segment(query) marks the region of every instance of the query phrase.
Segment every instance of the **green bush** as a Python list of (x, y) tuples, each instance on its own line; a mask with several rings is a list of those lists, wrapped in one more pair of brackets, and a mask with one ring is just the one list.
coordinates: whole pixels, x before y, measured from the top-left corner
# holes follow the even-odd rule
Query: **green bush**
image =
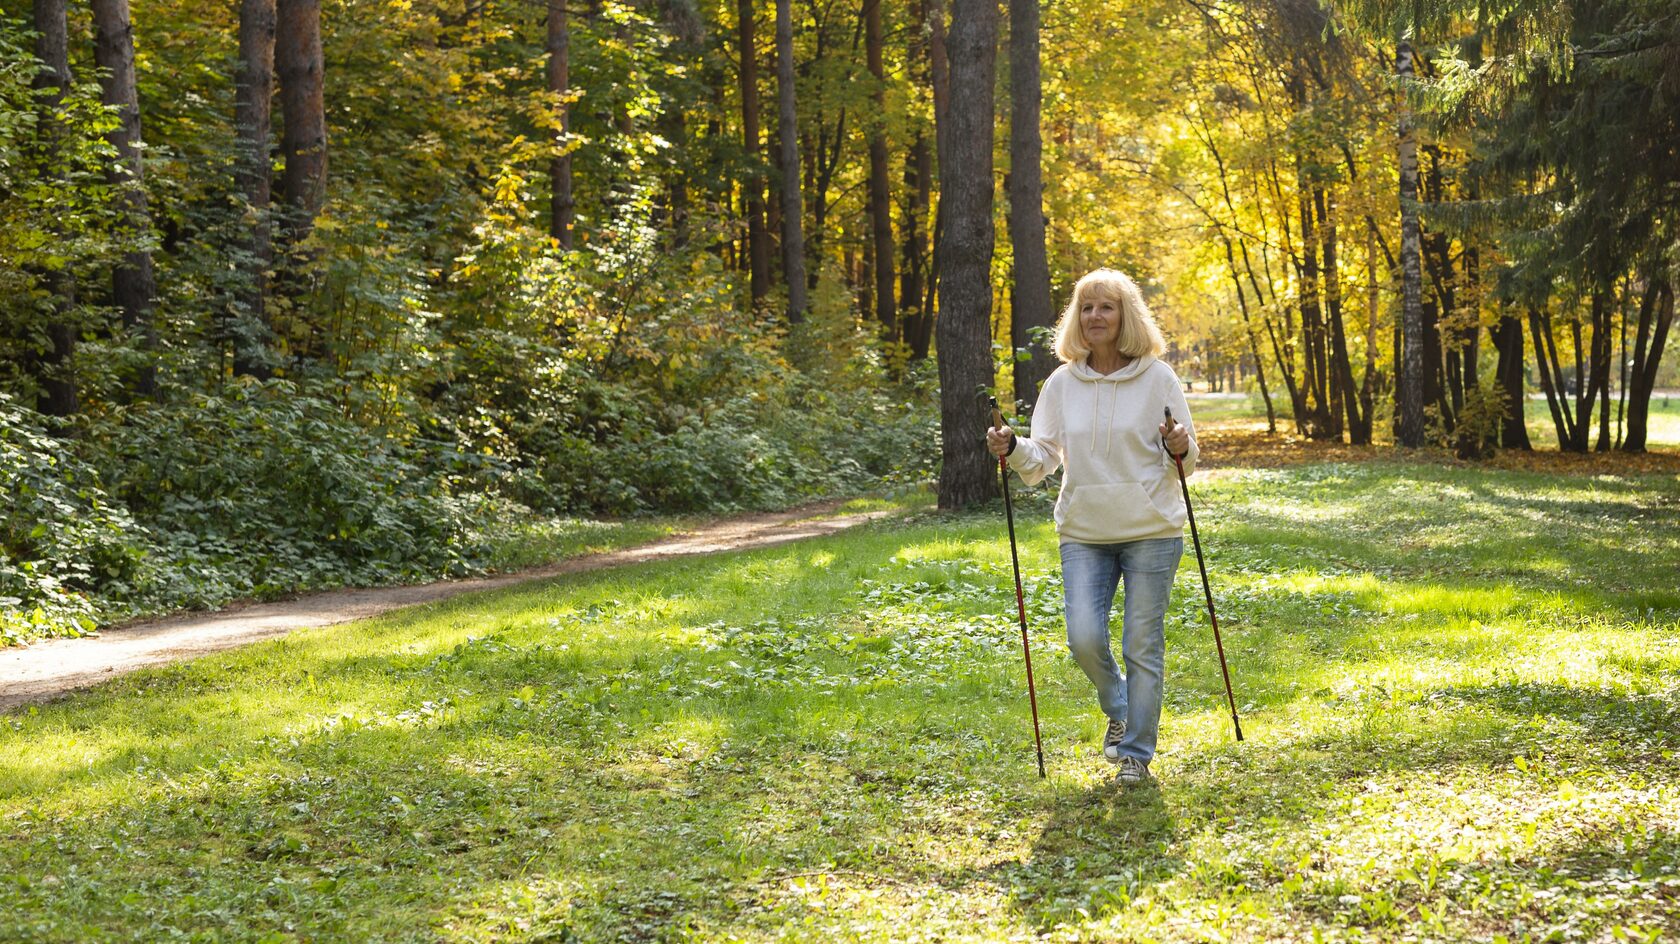
[[(652, 192), (643, 188), (584, 247), (559, 251), (522, 221), (520, 206), (510, 203), (477, 230), (478, 239), (450, 285), (479, 326), (453, 335), (441, 371), (447, 380), (424, 414), (437, 440), (453, 442), (462, 456), (498, 456), (494, 486), (535, 509), (564, 514), (622, 514), (762, 509), (865, 488), (873, 482), (927, 477), (938, 459), (933, 364), (918, 365), (905, 380), (891, 379), (881, 363), (875, 327), (861, 323), (841, 271), (826, 269), (805, 321), (791, 333), (776, 316), (740, 311), (732, 278), (702, 239), (679, 251), (662, 242)], [(555, 324), (554, 334), (519, 327), (546, 314)]]
[(877, 483), (922, 480), (937, 473), (937, 416), (928, 399), (880, 390), (827, 391), (792, 371), (752, 393), (690, 407), (656, 406), (612, 388), (594, 389), (573, 403), (592, 408), (578, 415), (539, 418), (511, 427), (521, 455), (513, 480), (520, 501), (545, 510), (566, 513), (621, 514), (764, 509), (868, 488)]
[(518, 511), (440, 470), (427, 468), (416, 445), (395, 440), (346, 419), (332, 403), (283, 381), (235, 385), (223, 396), (196, 394), (164, 406), (137, 408), (92, 429), (93, 456), (111, 490), (144, 525), (151, 548), (143, 584), (128, 602), (147, 609), (217, 605), (238, 597), (263, 597), (309, 588), (387, 583), (463, 574), (480, 569), (484, 549), (469, 538), (492, 516)]
[(44, 418), (0, 393), (0, 493), (7, 497), (0, 509), (0, 646), (43, 635), (82, 635), (98, 624), (98, 609), (91, 594), (130, 589), (141, 568), (145, 548), (133, 519), (100, 488), (96, 471), (70, 452), (73, 444), (48, 434)]

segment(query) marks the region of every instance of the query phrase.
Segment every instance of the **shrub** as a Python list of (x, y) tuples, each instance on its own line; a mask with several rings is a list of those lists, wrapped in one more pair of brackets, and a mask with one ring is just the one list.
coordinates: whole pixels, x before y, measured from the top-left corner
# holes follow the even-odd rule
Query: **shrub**
[(506, 503), (478, 493), (456, 494), (449, 473), (424, 468), (417, 448), (345, 419), (331, 402), (282, 381), (233, 385), (224, 396), (196, 394), (169, 405), (130, 409), (119, 421), (96, 426), (94, 458), (111, 490), (145, 526), (152, 549), (143, 585), (130, 602), (148, 607), (212, 606), (243, 596), (269, 596), (309, 588), (394, 582), (466, 573), (478, 569), (483, 550), (468, 539), (489, 515), (506, 511)]
[(0, 492), (8, 499), (0, 509), (0, 646), (43, 635), (80, 635), (92, 630), (98, 622), (98, 608), (90, 594), (129, 590), (140, 571), (145, 549), (132, 518), (99, 487), (97, 473), (70, 451), (70, 443), (48, 434), (44, 418), (0, 393)]

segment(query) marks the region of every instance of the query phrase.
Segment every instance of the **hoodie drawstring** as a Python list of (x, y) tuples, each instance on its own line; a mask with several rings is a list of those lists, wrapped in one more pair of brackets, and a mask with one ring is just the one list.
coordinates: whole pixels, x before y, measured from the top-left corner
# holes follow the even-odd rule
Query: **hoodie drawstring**
[[(1151, 367), (1155, 359), (1148, 355), (1144, 355), (1114, 374), (1101, 376), (1089, 367), (1088, 360), (1072, 365), (1075, 376), (1095, 388), (1107, 387), (1109, 392), (1106, 422), (1104, 421), (1103, 400), (1100, 389), (1092, 389), (1093, 398), (1091, 412), (1094, 423), (1104, 426), (1104, 457), (1111, 455), (1113, 427), (1118, 417), (1119, 383), (1141, 376)], [(1090, 452), (1096, 455), (1097, 429), (1095, 424), (1092, 429)]]

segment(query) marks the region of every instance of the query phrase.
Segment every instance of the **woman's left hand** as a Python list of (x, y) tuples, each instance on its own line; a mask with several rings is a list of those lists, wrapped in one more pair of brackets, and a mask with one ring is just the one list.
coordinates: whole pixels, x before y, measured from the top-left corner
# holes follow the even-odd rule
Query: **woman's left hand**
[(1159, 431), (1165, 441), (1167, 449), (1173, 456), (1182, 457), (1188, 453), (1190, 438), (1188, 429), (1174, 420), (1170, 429), (1166, 423), (1162, 423), (1159, 427)]

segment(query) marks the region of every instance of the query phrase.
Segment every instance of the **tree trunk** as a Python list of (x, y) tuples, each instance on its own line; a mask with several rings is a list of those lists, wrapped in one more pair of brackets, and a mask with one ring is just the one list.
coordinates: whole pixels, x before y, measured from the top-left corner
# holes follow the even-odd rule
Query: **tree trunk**
[(1633, 291), (1631, 277), (1624, 276), (1622, 290), (1619, 294), (1618, 311), (1618, 340), (1617, 373), (1618, 393), (1615, 449), (1621, 449), (1626, 433), (1626, 404), (1628, 389), (1630, 365), (1627, 346), (1628, 318), (1628, 304)]
[(134, 61), (134, 47), (128, 0), (92, 0), (91, 7), (96, 32), (95, 59), (101, 71), (102, 103), (116, 109), (119, 125), (106, 136), (118, 158), (108, 171), (125, 242), (133, 247), (113, 271), (113, 296), (128, 334), (140, 338), (145, 355), (132, 380), (135, 395), (148, 398), (156, 395), (156, 329), (153, 320), (155, 286), (149, 240), (151, 230), (141, 153), (141, 126)]
[(787, 320), (789, 324), (799, 324), (804, 320), (808, 304), (804, 254), (802, 205), (792, 28), (790, 0), (776, 0), (780, 158), (782, 174), (782, 253), (784, 279), (788, 290)]
[[(1628, 402), (1627, 431), (1621, 448), (1628, 452), (1644, 452), (1646, 447), (1649, 405), (1667, 336), (1675, 314), (1674, 291), (1666, 273), (1648, 275), (1649, 285), (1643, 302), (1635, 344), (1635, 351)], [(1659, 295), (1660, 306), (1653, 305)]]
[[(1285, 337), (1281, 339), (1267, 307), (1278, 307), (1278, 300), (1264, 242), (1260, 244), (1262, 267), (1267, 273), (1267, 280), (1259, 280), (1246, 240), (1237, 240), (1245, 271), (1261, 312), (1261, 317), (1280, 376), (1291, 404), (1293, 422), (1298, 433), (1305, 435), (1307, 430), (1307, 415), (1304, 387), (1295, 375), (1293, 361), (1293, 350), (1288, 341), (1287, 309), (1285, 309)], [(1235, 219), (1235, 208), (1227, 192), (1227, 203)], [(1287, 235), (1287, 213), (1283, 213), (1285, 229)], [(1271, 288), (1270, 299), (1268, 303), (1267, 288)], [(1275, 187), (1273, 192), (1282, 193)]]
[(929, 66), (935, 119), (934, 152), (941, 183), (941, 194), (938, 202), (933, 206), (931, 243), (928, 272), (928, 286), (924, 299), (924, 310), (920, 326), (922, 359), (930, 353), (937, 324), (937, 300), (942, 297), (939, 288), (941, 272), (940, 247), (943, 241), (945, 211), (943, 182), (947, 159), (946, 137), (949, 124), (946, 116), (950, 94), (950, 73), (946, 39), (945, 0), (926, 0), (929, 16)]
[[(688, 110), (682, 102), (697, 98), (703, 94), (700, 83), (685, 79), (676, 89), (678, 100), (665, 108), (657, 118), (658, 133), (669, 145), (668, 157), (664, 160), (665, 198), (668, 244), (677, 251), (689, 245), (691, 206), (690, 179), (694, 157), (688, 132)], [(708, 57), (705, 50), (705, 24), (692, 4), (680, 1), (659, 3), (662, 26), (671, 40), (665, 55), (678, 62), (706, 64)], [(696, 72), (703, 73), (706, 65), (701, 65)]]
[(950, 98), (951, 78), (947, 40), (944, 0), (926, 0), (929, 13), (929, 68), (935, 118), (936, 156), (942, 173), (945, 166), (946, 156), (946, 143), (945, 138), (948, 127), (946, 116)]
[(832, 207), (829, 200), (833, 177), (842, 161), (846, 136), (847, 111), (842, 107), (836, 118), (831, 147), (820, 113), (817, 119), (817, 143), (815, 148), (806, 147), (801, 149), (813, 157), (807, 164), (806, 179), (808, 183), (807, 194), (812, 200), (812, 224), (806, 248), (806, 258), (816, 263), (808, 266), (807, 285), (812, 293), (816, 290), (827, 230), (828, 215)]
[[(38, 118), (36, 147), (41, 177), (56, 180), (62, 176), (58, 164), (62, 131), (58, 111), (72, 79), (68, 61), (68, 40), (64, 0), (34, 0), (32, 21), (36, 34), (34, 51), (40, 65), (33, 82)], [(36, 358), (38, 390), (37, 409), (48, 416), (68, 417), (76, 413), (80, 405), (72, 364), (78, 332), (73, 324), (74, 284), (69, 272), (62, 269), (43, 269), (35, 273), (50, 298), (52, 310), (47, 327), (49, 347)]]
[[(1313, 202), (1315, 189), (1304, 177), (1298, 177), (1297, 204), (1301, 222), (1301, 244), (1296, 264), (1300, 287), (1299, 292), (1305, 392), (1311, 399), (1308, 435), (1314, 439), (1340, 438), (1335, 435), (1331, 414), (1332, 407), (1324, 340), (1323, 314), (1320, 301), (1318, 251)], [(1301, 158), (1297, 153), (1296, 160), (1299, 168)]]
[(549, 235), (564, 249), (572, 249), (575, 214), (575, 200), (573, 189), (570, 131), (570, 107), (565, 98), (569, 82), (569, 28), (564, 0), (549, 0), (547, 19), (547, 89), (557, 100), (559, 130), (555, 144), (556, 152), (550, 161), (551, 206)]
[(874, 250), (872, 241), (864, 240), (861, 247), (858, 283), (859, 313), (863, 323), (875, 321), (875, 303), (876, 287), (873, 260)]
[[(1373, 436), (1376, 389), (1380, 383), (1381, 373), (1377, 366), (1378, 336), (1381, 310), (1374, 249), (1376, 231), (1369, 214), (1364, 214), (1367, 221), (1365, 247), (1367, 290), (1367, 320), (1364, 341), (1365, 366), (1360, 383), (1359, 399), (1361, 404), (1362, 426), (1350, 440), (1362, 444), (1371, 443)], [(1390, 272), (1394, 268), (1390, 258)]]
[(1014, 399), (1029, 410), (1035, 403), (1039, 388), (1054, 368), (1054, 359), (1046, 345), (1033, 339), (1032, 328), (1051, 329), (1054, 317), (1046, 248), (1046, 224), (1043, 208), (1039, 0), (1009, 0), (1010, 22), (1010, 91), (1011, 99), (1009, 201), (1009, 225), (1012, 249), (1013, 283), (1011, 294), (1011, 342), (1014, 350), (1030, 349), (1029, 359), (1014, 364)]
[[(1218, 226), (1219, 232), (1225, 253), (1229, 274), (1236, 292), (1257, 376), (1268, 417), (1268, 433), (1275, 435), (1277, 431), (1275, 407), (1272, 400), (1256, 335), (1233, 250), (1233, 240), (1223, 226)], [(1203, 121), (1203, 142), (1216, 163), (1225, 204), (1235, 222), (1237, 215), (1229, 184), (1226, 166), (1204, 116)], [(1257, 307), (1266, 305), (1248, 259), (1247, 248), (1244, 244), (1243, 255), (1255, 294)]]
[(989, 424), (989, 408), (983, 394), (992, 387), (991, 338), (991, 267), (994, 243), (993, 210), (994, 89), (997, 18), (996, 0), (953, 0), (950, 36), (950, 97), (941, 121), (942, 212), (945, 218), (938, 251), (941, 269), (937, 339), (941, 394), (942, 463), (938, 507), (948, 509), (974, 504), (996, 494), (996, 464), (984, 446), (984, 432)]
[[(934, 140), (930, 142), (924, 128), (919, 127), (912, 157), (917, 178), (914, 203), (918, 223), (909, 232), (919, 259), (915, 285), (918, 304), (913, 307), (907, 299), (902, 306), (913, 322), (905, 326), (905, 341), (909, 345), (911, 361), (926, 360), (930, 353), (934, 326), (934, 305), (938, 273), (937, 244), (941, 225), (932, 200), (935, 154), (942, 155), (943, 114), (948, 85), (948, 74), (944, 46), (944, 24), (941, 0), (919, 0), (916, 6), (917, 15), (916, 36), (925, 38), (926, 45), (913, 48), (911, 57), (920, 70), (920, 80), (932, 88), (934, 101)], [(924, 235), (924, 227), (931, 231)]]
[(271, 103), (273, 91), (276, 24), (275, 0), (242, 0), (238, 35), (240, 66), (236, 86), (236, 128), (238, 136), (237, 184), (249, 207), (250, 223), (245, 235), (248, 255), (239, 294), (241, 313), (230, 332), (233, 350), (233, 368), (236, 375), (266, 377), (269, 373), (269, 342), (271, 333), (266, 304), (269, 270), (273, 262), (270, 206), (271, 200)]
[(802, 135), (800, 150), (804, 168), (803, 196), (809, 198), (811, 203), (811, 224), (808, 230), (807, 257), (811, 261), (807, 273), (807, 292), (814, 294), (817, 290), (827, 228), (827, 217), (829, 206), (827, 186), (819, 186), (826, 148), (826, 134), (820, 113), (816, 122), (818, 129), (814, 145), (808, 132)]
[(1224, 232), (1221, 233), (1230, 274), (1237, 296), (1261, 392), (1266, 408), (1268, 420), (1268, 433), (1274, 435), (1277, 431), (1275, 409), (1270, 393), (1264, 368), (1241, 279), (1236, 269), (1231, 240)]
[(884, 70), (881, 7), (883, 0), (864, 0), (866, 60), (874, 85), (872, 96), (875, 112), (870, 123), (869, 142), (869, 207), (872, 227), (876, 313), (883, 337), (889, 341), (896, 341), (899, 334), (894, 265), (894, 244), (891, 227), (891, 201), (886, 134), (886, 78)]
[(1537, 372), (1554, 424), (1560, 451), (1570, 451), (1574, 438), (1572, 415), (1564, 399), (1565, 389), (1552, 332), (1550, 311), (1530, 306), (1529, 311), (1529, 324), (1536, 351)]
[[(1456, 281), (1450, 258), (1450, 239), (1445, 232), (1429, 231), (1421, 234), (1421, 254), (1425, 274), (1435, 294), (1435, 304), (1424, 304), (1425, 377), (1424, 396), (1426, 405), (1435, 404), (1441, 417), (1443, 430), (1450, 433), (1456, 429), (1458, 415), (1463, 403), (1463, 379), (1461, 364), (1460, 332), (1457, 327)], [(1441, 204), (1447, 202), (1441, 175), (1441, 148), (1432, 145), (1423, 149), (1430, 162), (1423, 194), (1424, 203)]]
[[(1479, 255), (1475, 247), (1467, 245), (1463, 251), (1464, 271), (1462, 314), (1456, 314), (1452, 320), (1456, 337), (1455, 346), (1459, 363), (1461, 396), (1468, 398), (1479, 392), (1479, 325), (1481, 301), (1479, 278)], [(1456, 455), (1462, 459), (1485, 458), (1491, 455), (1491, 442), (1485, 424), (1481, 421), (1466, 423), (1461, 412), (1456, 433)], [(1473, 200), (1477, 197), (1473, 191), (1468, 198)]]
[(1572, 434), (1568, 451), (1586, 453), (1592, 407), (1597, 391), (1596, 382), (1589, 383), (1588, 372), (1593, 361), (1592, 352), (1586, 348), (1583, 341), (1581, 323), (1577, 312), (1570, 322), (1573, 346), (1575, 387), (1575, 398), (1571, 415), (1572, 422), (1571, 429)]
[(748, 227), (748, 260), (751, 301), (755, 307), (769, 292), (769, 235), (766, 227), (765, 182), (758, 168), (762, 166), (762, 157), (753, 0), (737, 0), (740, 96), (741, 100), (744, 156), (751, 169), (742, 183), (745, 194), (745, 205)]
[(1592, 302), (1593, 326), (1594, 335), (1592, 345), (1593, 362), (1592, 375), (1599, 397), (1599, 430), (1594, 450), (1602, 452), (1611, 450), (1610, 411), (1611, 397), (1609, 383), (1612, 370), (1612, 324), (1614, 309), (1610, 299), (1610, 289), (1606, 286), (1594, 290)]
[(931, 148), (925, 133), (919, 129), (906, 161), (905, 186), (911, 195), (902, 228), (903, 252), (900, 298), (903, 342), (909, 346), (911, 360), (921, 360), (927, 357), (929, 332), (925, 326), (924, 297), (928, 259), (928, 249), (924, 228), (931, 202), (930, 178), (932, 173)]
[(1503, 311), (1498, 324), (1490, 330), (1497, 353), (1496, 380), (1501, 391), (1505, 412), (1500, 425), (1499, 444), (1502, 448), (1532, 450), (1525, 423), (1526, 397), (1524, 382), (1524, 346), (1522, 325), (1518, 318)]
[[(926, 358), (925, 342), (919, 356), (916, 351), (918, 338), (922, 335), (923, 299), (927, 261), (927, 249), (923, 231), (931, 200), (930, 182), (932, 167), (930, 144), (923, 126), (917, 121), (912, 142), (906, 158), (903, 181), (908, 197), (901, 228), (902, 254), (899, 303), (902, 341), (909, 346), (912, 361)], [(906, 50), (912, 81), (925, 86), (930, 80), (924, 38), (927, 28), (927, 0), (912, 0), (913, 19)]]
[(1423, 388), (1423, 322), (1421, 296), (1421, 261), (1420, 234), (1417, 210), (1418, 180), (1417, 135), (1408, 98), (1413, 72), (1413, 51), (1409, 41), (1402, 40), (1397, 49), (1396, 69), (1401, 85), (1398, 131), (1398, 158), (1400, 177), (1402, 300), (1401, 334), (1403, 339), (1403, 359), (1398, 371), (1396, 393), (1398, 420), (1397, 444), (1410, 448), (1422, 446), (1424, 437)]
[(325, 197), (327, 166), (327, 138), (324, 110), (323, 64), (320, 30), (320, 0), (277, 0), (276, 69), (280, 89), (283, 129), (281, 149), (285, 164), (281, 183), (284, 214), (282, 225), (288, 252), (292, 253), (309, 235)]
[[(1353, 376), (1344, 326), (1338, 252), (1338, 232), (1335, 219), (1334, 195), (1327, 190), (1320, 190), (1320, 231), (1323, 249), (1325, 303), (1329, 314), (1330, 368), (1335, 388), (1341, 400), (1350, 444), (1365, 444), (1369, 442), (1368, 434), (1360, 433), (1367, 425), (1361, 414), (1358, 393)], [(1331, 403), (1332, 414), (1336, 409), (1336, 403)]]

